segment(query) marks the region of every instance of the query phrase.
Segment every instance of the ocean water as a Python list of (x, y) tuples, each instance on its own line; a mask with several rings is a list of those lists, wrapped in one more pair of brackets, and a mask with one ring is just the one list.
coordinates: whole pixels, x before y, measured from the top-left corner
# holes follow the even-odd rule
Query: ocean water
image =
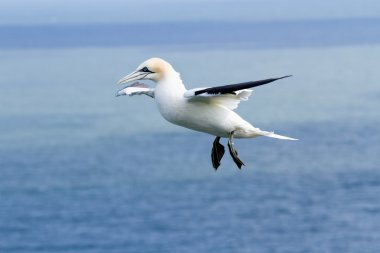
[[(130, 253), (185, 252), (319, 252), (380, 252), (380, 137), (379, 124), (380, 92), (378, 64), (380, 57), (380, 45), (368, 45), (266, 49), (196, 46), (149, 46), (0, 50), (0, 252), (126, 252)], [(240, 171), (226, 153), (219, 170), (213, 171), (209, 155), (214, 137), (173, 126), (161, 118), (152, 99), (145, 97), (113, 97), (119, 87), (115, 84), (118, 79), (131, 71), (142, 61), (153, 56), (160, 56), (172, 62), (188, 87), (234, 83), (293, 74), (292, 78), (285, 79), (256, 89), (248, 102), (241, 103), (237, 111), (257, 127), (301, 139), (297, 141), (285, 141), (262, 138), (235, 141), (239, 155), (247, 165)]]

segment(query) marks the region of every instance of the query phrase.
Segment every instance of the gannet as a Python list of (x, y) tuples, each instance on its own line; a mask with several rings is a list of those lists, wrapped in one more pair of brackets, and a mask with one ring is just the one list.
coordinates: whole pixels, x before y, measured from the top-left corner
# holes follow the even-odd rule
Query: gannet
[(289, 140), (296, 140), (296, 139), (261, 130), (253, 126), (233, 111), (241, 101), (247, 101), (252, 92), (251, 88), (266, 84), (281, 79), (289, 77), (287, 76), (256, 81), (252, 81), (214, 87), (206, 87), (187, 90), (182, 81), (179, 73), (175, 71), (171, 64), (164, 60), (159, 58), (151, 58), (139, 65), (136, 70), (119, 80), (119, 84), (127, 83), (139, 80), (151, 80), (156, 83), (155, 88), (151, 88), (143, 83), (137, 82), (125, 87), (117, 92), (116, 96), (127, 95), (131, 96), (136, 95), (146, 95), (155, 99), (159, 111), (166, 120), (172, 123), (183, 127), (215, 136), (211, 153), (211, 158), (212, 164), (215, 170), (220, 166), (220, 162), (225, 152), (223, 145), (219, 142), (221, 138), (228, 138), (228, 146), (231, 157), (239, 169), (246, 164), (239, 158), (233, 142), (233, 138), (254, 138), (260, 136), (265, 136), (273, 138)]

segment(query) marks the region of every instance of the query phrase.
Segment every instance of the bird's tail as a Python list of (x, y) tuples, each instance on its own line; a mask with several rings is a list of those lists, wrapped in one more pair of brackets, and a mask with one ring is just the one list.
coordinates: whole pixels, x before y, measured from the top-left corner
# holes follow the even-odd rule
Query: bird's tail
[(287, 140), (299, 140), (297, 139), (281, 135), (276, 134), (273, 132), (269, 132), (260, 130), (260, 135), (272, 138)]

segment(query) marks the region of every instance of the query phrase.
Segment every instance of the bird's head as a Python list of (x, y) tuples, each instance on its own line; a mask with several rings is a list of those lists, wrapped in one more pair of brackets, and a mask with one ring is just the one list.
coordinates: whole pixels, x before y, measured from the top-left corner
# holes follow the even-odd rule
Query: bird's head
[(146, 79), (151, 80), (155, 82), (158, 82), (169, 76), (174, 73), (176, 73), (173, 68), (169, 63), (164, 60), (160, 58), (150, 58), (138, 66), (137, 69), (128, 75), (119, 80), (118, 84), (123, 84), (129, 82), (138, 80), (142, 80)]

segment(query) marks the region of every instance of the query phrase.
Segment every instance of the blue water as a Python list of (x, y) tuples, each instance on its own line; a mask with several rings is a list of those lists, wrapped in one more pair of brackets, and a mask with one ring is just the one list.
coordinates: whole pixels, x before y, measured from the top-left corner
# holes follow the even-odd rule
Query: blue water
[[(380, 247), (380, 138), (379, 123), (380, 93), (378, 64), (380, 45), (368, 45), (255, 50), (191, 45), (171, 47), (150, 45), (121, 48), (76, 48), (0, 50), (0, 252), (129, 252), (133, 253), (160, 252), (349, 252), (380, 252)], [(118, 87), (113, 83), (149, 56), (160, 56), (171, 61), (180, 73), (188, 87), (237, 82), (293, 74), (293, 78), (256, 89), (249, 102), (241, 103), (238, 112), (257, 127), (298, 138), (297, 142), (260, 138), (235, 141), (239, 155), (247, 165), (240, 172), (227, 153), (216, 173), (212, 168), (209, 156), (213, 137), (172, 126), (161, 118), (153, 101), (147, 97), (113, 97)]]
[(0, 48), (12, 49), (29, 48), (110, 47), (145, 45), (166, 45), (170, 46), (183, 45), (215, 44), (224, 46), (229, 45), (233, 48), (239, 47), (252, 48), (288, 48), (314, 46), (333, 46), (371, 44), (376, 44), (380, 43), (379, 31), (380, 27), (380, 18), (373, 17), (371, 18), (356, 18), (293, 20), (267, 21), (256, 22), (239, 20), (231, 21), (200, 21), (127, 23), (93, 24), (58, 24), (26, 25), (0, 25), (0, 33), (3, 37), (0, 41)]
[[(209, 159), (210, 137), (196, 134), (154, 134), (129, 136), (111, 136), (95, 140), (86, 144), (34, 149), (27, 147), (2, 151), (0, 190), (2, 201), (0, 215), (0, 248), (2, 252), (224, 252), (375, 252), (379, 249), (380, 204), (378, 200), (380, 192), (380, 177), (378, 151), (380, 136), (372, 136), (377, 130), (375, 126), (365, 125), (347, 127), (329, 122), (312, 126), (301, 125), (287, 128), (303, 140), (297, 143), (287, 143), (262, 139), (238, 142), (240, 154), (249, 166), (239, 172), (227, 156), (218, 173), (212, 170)], [(324, 133), (327, 127), (334, 127), (330, 133), (334, 138)]]

